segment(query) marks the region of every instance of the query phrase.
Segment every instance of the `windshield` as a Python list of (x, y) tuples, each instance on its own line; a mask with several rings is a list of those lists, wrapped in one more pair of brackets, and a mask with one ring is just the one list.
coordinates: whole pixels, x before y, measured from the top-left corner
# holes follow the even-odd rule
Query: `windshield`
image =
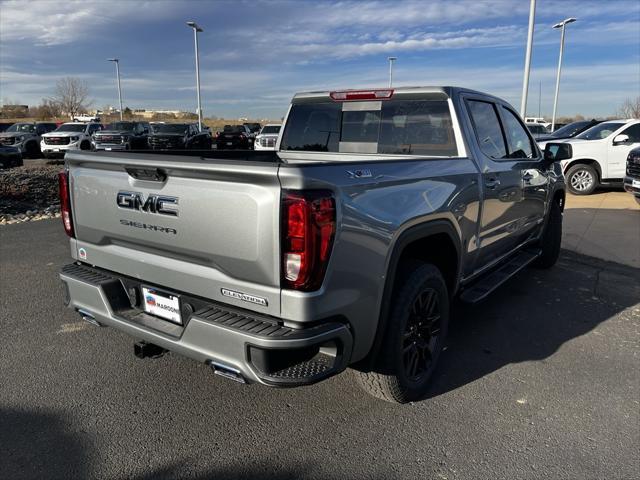
[(263, 134), (278, 134), (280, 130), (281, 127), (279, 126), (267, 126), (263, 127), (260, 133)]
[(182, 134), (186, 134), (189, 125), (181, 124), (156, 124), (151, 126), (154, 133), (161, 133)]
[(12, 132), (31, 133), (35, 132), (35, 124), (17, 123), (12, 125), (5, 131), (8, 132)]
[[(281, 150), (357, 153), (402, 154), (437, 156), (456, 156), (458, 153), (448, 104), (446, 100), (390, 100), (382, 102), (343, 103), (337, 102), (325, 102), (298, 104), (292, 106), (283, 136)], [(362, 109), (370, 105), (371, 109)]]
[(557, 137), (572, 137), (574, 136), (585, 127), (591, 123), (590, 121), (580, 121), (578, 122), (574, 122), (560, 128), (553, 132), (552, 136)]
[(625, 124), (621, 122), (606, 122), (595, 126), (576, 136), (575, 138), (579, 139), (588, 140), (598, 140), (603, 139), (609, 136)]
[(82, 124), (63, 124), (54, 131), (59, 132), (84, 132), (86, 128), (86, 125)]
[(241, 133), (243, 134), (246, 133), (244, 126), (237, 126), (225, 125), (223, 131), (226, 133), (238, 134)]
[(135, 124), (131, 122), (115, 122), (113, 123), (112, 123), (107, 126), (107, 130), (120, 131), (133, 131), (135, 127)]

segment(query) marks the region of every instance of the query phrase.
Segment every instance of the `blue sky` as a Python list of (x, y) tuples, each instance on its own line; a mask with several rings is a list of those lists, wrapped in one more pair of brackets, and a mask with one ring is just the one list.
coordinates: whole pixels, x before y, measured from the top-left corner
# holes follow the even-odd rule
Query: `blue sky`
[[(339, 1), (150, 1), (134, 0), (0, 1), (0, 97), (5, 101), (35, 104), (53, 93), (56, 79), (66, 76), (83, 78), (89, 85), (94, 108), (117, 103), (113, 64), (106, 61), (108, 57), (120, 57), (124, 104), (132, 108), (180, 109), (195, 111), (193, 36), (185, 21), (194, 19), (205, 29), (200, 38), (203, 113), (220, 117), (280, 118), (294, 92), (308, 90), (386, 86), (388, 79), (387, 56), (398, 56), (393, 85), (456, 85), (479, 89), (503, 97), (519, 108), (529, 7), (529, 0), (442, 0), (367, 2)], [(538, 0), (528, 107), (528, 114), (538, 114), (538, 83), (542, 81), (541, 114), (551, 114), (560, 35), (551, 25), (571, 15), (579, 20), (568, 26), (558, 115), (604, 116), (613, 114), (624, 99), (640, 95), (640, 1)]]

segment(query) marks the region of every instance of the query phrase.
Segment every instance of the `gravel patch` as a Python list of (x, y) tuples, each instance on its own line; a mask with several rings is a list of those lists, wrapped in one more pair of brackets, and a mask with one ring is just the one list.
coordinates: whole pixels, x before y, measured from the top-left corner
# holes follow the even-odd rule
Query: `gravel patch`
[(57, 175), (61, 170), (60, 166), (45, 166), (34, 167), (21, 167), (0, 171), (0, 225), (12, 224), (58, 217), (60, 216), (60, 210)]

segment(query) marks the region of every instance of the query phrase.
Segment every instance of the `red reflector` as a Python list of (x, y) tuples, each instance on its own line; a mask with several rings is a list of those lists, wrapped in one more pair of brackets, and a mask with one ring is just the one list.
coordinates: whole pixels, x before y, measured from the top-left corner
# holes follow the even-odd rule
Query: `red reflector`
[(69, 174), (65, 171), (58, 173), (59, 194), (61, 209), (61, 216), (64, 228), (68, 236), (73, 237), (74, 235), (74, 231), (71, 211), (70, 198), (70, 193), (68, 175)]
[(336, 215), (335, 210), (335, 202), (330, 192), (320, 191), (303, 191), (301, 192), (283, 192), (282, 203), (282, 281), (283, 287), (304, 291), (316, 290), (321, 286), (328, 263), (335, 232)]
[(342, 91), (330, 92), (330, 97), (335, 101), (347, 101), (370, 100), (382, 100), (389, 99), (393, 96), (394, 90), (392, 89), (387, 89), (383, 90), (374, 90), (352, 91)]

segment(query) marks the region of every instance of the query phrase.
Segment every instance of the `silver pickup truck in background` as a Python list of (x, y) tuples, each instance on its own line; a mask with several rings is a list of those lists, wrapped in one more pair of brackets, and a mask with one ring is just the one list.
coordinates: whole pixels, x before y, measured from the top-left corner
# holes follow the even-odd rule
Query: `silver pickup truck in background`
[(300, 93), (294, 96), (274, 151), (201, 151), (175, 152), (69, 153), (60, 180), (63, 225), (70, 238), (72, 262), (61, 270), (67, 305), (93, 324), (118, 328), (139, 340), (134, 351), (140, 357), (154, 357), (169, 350), (209, 364), (215, 373), (233, 380), (282, 387), (306, 385), (323, 380), (350, 367), (357, 370), (362, 386), (375, 396), (389, 401), (406, 402), (424, 397), (446, 337), (450, 302), (455, 295), (465, 302), (478, 302), (525, 266), (551, 267), (559, 255), (566, 184), (557, 162), (571, 156), (571, 145), (548, 143), (543, 155), (514, 109), (499, 98), (454, 86)]

